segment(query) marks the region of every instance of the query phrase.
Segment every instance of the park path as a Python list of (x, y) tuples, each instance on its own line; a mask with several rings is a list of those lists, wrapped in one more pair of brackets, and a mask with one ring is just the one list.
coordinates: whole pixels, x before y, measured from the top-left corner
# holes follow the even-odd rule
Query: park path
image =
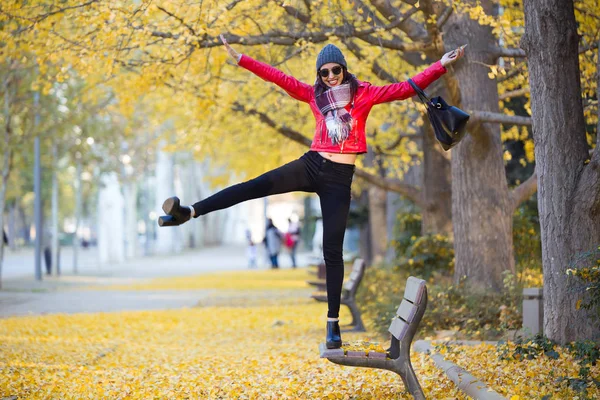
[[(198, 275), (207, 272), (247, 270), (246, 248), (242, 246), (220, 246), (187, 251), (180, 254), (164, 256), (139, 257), (119, 264), (99, 265), (95, 247), (80, 252), (78, 274), (73, 273), (71, 248), (62, 249), (61, 277), (45, 276), (42, 281), (35, 281), (34, 276), (34, 258), (31, 249), (6, 255), (3, 271), (3, 288), (0, 292), (0, 317), (54, 313), (101, 312), (165, 309), (191, 307), (212, 294), (213, 290), (204, 289), (194, 290), (111, 290), (108, 286), (138, 283), (154, 278)], [(280, 255), (280, 264), (282, 268), (290, 268), (291, 264), (288, 256), (285, 252)], [(307, 265), (310, 253), (298, 253), (299, 266)], [(264, 262), (258, 268), (268, 268)], [(98, 286), (90, 291), (89, 286)]]

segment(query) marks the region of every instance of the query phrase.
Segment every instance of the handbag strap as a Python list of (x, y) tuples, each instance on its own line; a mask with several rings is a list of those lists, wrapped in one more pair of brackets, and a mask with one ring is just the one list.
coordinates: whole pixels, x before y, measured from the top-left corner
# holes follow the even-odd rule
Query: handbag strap
[(426, 106), (432, 104), (431, 100), (430, 100), (424, 92), (412, 79), (408, 79), (408, 82), (416, 92), (420, 99)]

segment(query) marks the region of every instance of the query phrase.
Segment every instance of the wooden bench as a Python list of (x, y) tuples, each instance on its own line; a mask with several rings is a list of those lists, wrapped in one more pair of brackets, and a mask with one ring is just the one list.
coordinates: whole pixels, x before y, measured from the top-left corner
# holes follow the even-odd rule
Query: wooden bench
[(310, 267), (309, 267), (308, 271), (309, 273), (317, 276), (317, 279), (323, 279), (324, 281), (326, 274), (326, 266), (324, 261), (320, 261), (319, 263)]
[[(362, 332), (366, 332), (361, 316), (360, 311), (356, 303), (355, 298), (356, 292), (361, 281), (364, 275), (365, 267), (365, 261), (359, 258), (355, 260), (350, 276), (343, 287), (342, 295), (340, 303), (349, 307), (352, 317), (352, 321), (350, 325), (352, 328), (343, 330), (345, 331)], [(311, 297), (316, 300), (322, 302), (327, 302), (327, 294), (314, 293)]]
[(310, 280), (306, 281), (309, 285), (316, 287), (317, 291), (326, 291), (326, 266), (323, 260), (316, 267), (316, 271), (309, 270), (309, 273), (316, 274), (318, 279), (314, 280)]
[(399, 374), (406, 388), (415, 399), (420, 400), (426, 399), (412, 367), (410, 356), (411, 344), (427, 306), (427, 289), (424, 280), (413, 277), (408, 277), (403, 299), (389, 328), (391, 335), (391, 344), (386, 354), (380, 353), (351, 352), (345, 353), (343, 347), (339, 349), (327, 349), (324, 342), (319, 347), (322, 358), (326, 358), (330, 361), (340, 365), (384, 369)]

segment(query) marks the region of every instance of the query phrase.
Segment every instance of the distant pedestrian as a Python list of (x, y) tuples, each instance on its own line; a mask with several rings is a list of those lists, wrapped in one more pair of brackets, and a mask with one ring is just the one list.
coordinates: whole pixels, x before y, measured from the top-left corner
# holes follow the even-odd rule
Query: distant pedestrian
[(3, 228), (3, 240), (4, 244), (8, 245), (9, 244), (8, 239), (8, 237), (5, 230)]
[(293, 268), (297, 268), (296, 257), (296, 249), (298, 245), (300, 237), (300, 231), (301, 233), (300, 227), (298, 222), (293, 221), (290, 217), (287, 222), (289, 222), (288, 229), (285, 236), (285, 245), (289, 250)]
[(257, 264), (256, 262), (257, 258), (257, 250), (256, 245), (253, 240), (252, 237), (251, 232), (248, 228), (246, 231), (247, 246), (248, 245), (247, 249), (248, 265), (249, 268), (256, 268)]
[(43, 229), (43, 233), (41, 238), (42, 246), (42, 251), (45, 265), (46, 269), (46, 275), (50, 276), (52, 271), (52, 251), (51, 247), (52, 239), (52, 235), (50, 230), (46, 228), (47, 229)]
[(269, 218), (268, 221), (264, 241), (271, 263), (273, 269), (279, 268), (278, 261), (278, 256), (280, 252), (283, 238), (282, 234), (273, 223), (272, 219)]

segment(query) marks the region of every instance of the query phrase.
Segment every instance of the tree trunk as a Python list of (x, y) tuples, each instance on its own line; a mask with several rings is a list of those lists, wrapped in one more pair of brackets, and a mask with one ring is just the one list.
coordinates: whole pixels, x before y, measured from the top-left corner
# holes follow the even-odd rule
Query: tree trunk
[(11, 154), (8, 141), (6, 141), (5, 144), (4, 157), (4, 161), (2, 167), (2, 171), (0, 185), (0, 231), (2, 231), (0, 234), (0, 289), (2, 286), (2, 273), (4, 250), (4, 242), (3, 238), (4, 226), (4, 213), (6, 193), (10, 162), (9, 161)]
[(387, 231), (387, 219), (386, 215), (387, 201), (387, 192), (379, 187), (373, 186), (368, 187), (369, 205), (369, 221), (371, 238), (372, 258), (372, 264), (380, 263), (384, 261), (387, 249), (388, 240)]
[[(386, 210), (387, 202), (387, 191), (374, 185), (370, 185), (367, 190), (368, 196), (368, 209), (369, 211), (368, 218), (370, 238), (370, 253), (371, 255), (370, 264), (380, 263), (384, 261), (388, 242)], [(378, 168), (373, 150), (369, 148), (369, 152), (366, 155), (364, 160), (365, 166), (374, 167)]]
[(435, 141), (432, 128), (428, 120), (423, 125), (423, 133), (424, 143), (422, 147), (424, 157), (423, 161), (422, 186), (422, 194), (427, 204), (422, 211), (422, 234), (437, 233), (452, 236), (452, 212), (451, 189), (451, 167), (449, 159), (441, 153), (442, 151), (440, 145)]
[[(360, 229), (359, 236), (360, 240), (359, 245), (359, 253), (366, 263), (366, 265), (371, 265), (372, 257), (372, 248), (371, 244), (372, 238), (370, 225), (368, 222), (360, 225)], [(361, 207), (368, 206), (369, 201), (368, 190), (363, 190), (360, 195), (357, 197), (356, 201)]]
[(136, 257), (137, 251), (137, 200), (138, 190), (137, 181), (127, 181), (127, 177), (123, 175), (123, 182), (124, 180), (123, 188), (125, 208), (125, 232), (124, 236), (125, 240), (125, 257), (128, 259), (132, 259)]
[[(499, 124), (488, 124), (469, 125), (469, 134), (452, 151), (452, 210), (455, 252), (456, 256), (455, 281), (465, 276), (471, 284), (499, 291), (502, 287), (502, 271), (514, 271), (512, 232), (512, 210), (506, 178)], [(487, 65), (495, 64), (494, 55), (488, 50), (496, 44), (490, 28), (470, 19), (467, 14), (454, 13), (446, 23), (444, 38), (447, 48), (454, 48), (465, 43), (469, 43), (468, 57), (456, 66), (456, 74), (462, 93), (462, 107), (467, 110), (499, 112), (497, 83), (489, 78)], [(489, 15), (493, 14), (493, 3), (489, 0), (480, 2)]]
[(587, 266), (577, 261), (583, 252), (595, 250), (600, 243), (600, 158), (597, 149), (589, 164), (584, 164), (589, 157), (581, 99), (580, 73), (578, 55), (578, 36), (572, 1), (556, 0), (529, 0), (524, 2), (525, 22), (525, 33), (521, 45), (527, 54), (529, 73), (538, 188), (538, 202), (542, 240), (542, 252), (544, 276), (544, 331), (549, 338), (563, 344), (576, 340), (599, 338), (598, 329), (594, 332), (590, 314), (583, 310), (576, 310), (576, 302), (582, 295), (574, 279), (568, 277), (565, 272), (567, 268)]
[(59, 262), (59, 257), (58, 253), (59, 249), (58, 206), (58, 181), (57, 177), (58, 163), (58, 153), (57, 144), (53, 142), (52, 149), (52, 188), (51, 207), (52, 211), (51, 238), (51, 250), (52, 259), (51, 264), (54, 268), (54, 272), (57, 276), (60, 275)]
[(8, 242), (9, 247), (12, 251), (16, 251), (16, 239), (18, 235), (17, 223), (18, 215), (18, 208), (17, 201), (14, 201), (10, 207), (8, 218), (9, 218), (8, 223), (8, 234), (9, 244)]
[(77, 158), (76, 163), (76, 174), (77, 174), (75, 182), (75, 229), (74, 233), (72, 247), (73, 245), (73, 274), (78, 274), (78, 256), (80, 244), (79, 232), (79, 228), (81, 223), (81, 209), (82, 187), (81, 172), (82, 174), (81, 160)]
[(7, 186), (11, 165), (11, 161), (12, 153), (10, 145), (11, 133), (11, 118), (10, 107), (11, 103), (10, 90), (10, 78), (4, 82), (4, 105), (3, 109), (4, 113), (4, 119), (5, 125), (3, 130), (4, 135), (3, 140), (3, 158), (0, 185), (0, 266), (0, 289), (2, 286), (2, 273), (4, 250), (4, 214)]

